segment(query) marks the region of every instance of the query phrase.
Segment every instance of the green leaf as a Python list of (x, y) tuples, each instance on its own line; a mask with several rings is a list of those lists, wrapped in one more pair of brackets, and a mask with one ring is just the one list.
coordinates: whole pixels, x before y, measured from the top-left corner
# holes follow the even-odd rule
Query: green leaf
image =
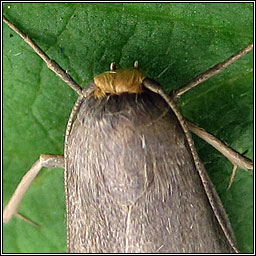
[[(167, 91), (185, 84), (201, 72), (232, 55), (253, 41), (253, 3), (97, 3), (84, 4), (42, 3), (5, 3), (3, 11), (7, 18), (28, 35), (52, 58), (56, 61), (83, 87), (97, 74), (108, 70), (111, 62), (115, 61), (118, 67), (131, 68), (134, 60), (138, 60), (141, 69), (149, 76), (159, 81)], [(4, 206), (8, 201), (21, 178), (42, 153), (63, 154), (65, 128), (69, 114), (77, 96), (74, 92), (59, 79), (17, 34), (4, 25), (3, 29), (3, 77), (4, 81), (3, 110), (3, 129)], [(253, 54), (249, 53), (222, 73), (189, 92), (183, 97), (179, 105), (184, 116), (213, 134), (241, 153), (252, 159), (253, 109)], [(63, 172), (59, 170), (44, 169), (38, 176), (26, 194), (19, 211), (28, 218), (39, 224), (42, 228), (37, 228), (15, 217), (8, 223), (4, 225), (4, 253), (28, 253), (65, 252), (65, 212)], [(200, 156), (222, 200), (235, 232), (239, 249), (245, 253), (253, 253), (253, 184), (252, 172), (238, 169), (234, 182), (230, 190), (226, 189), (233, 166), (221, 154), (195, 136), (195, 142)]]

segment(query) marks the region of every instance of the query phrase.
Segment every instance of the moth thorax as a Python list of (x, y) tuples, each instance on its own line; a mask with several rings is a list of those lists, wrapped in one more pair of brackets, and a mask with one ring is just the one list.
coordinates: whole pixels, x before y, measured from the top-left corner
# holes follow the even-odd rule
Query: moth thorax
[(94, 85), (95, 83), (94, 95), (96, 98), (100, 98), (105, 96), (108, 95), (118, 95), (124, 93), (133, 93), (137, 94), (142, 92), (142, 83), (145, 77), (141, 72), (136, 69), (132, 69), (134, 70), (116, 70), (103, 73), (94, 77)]

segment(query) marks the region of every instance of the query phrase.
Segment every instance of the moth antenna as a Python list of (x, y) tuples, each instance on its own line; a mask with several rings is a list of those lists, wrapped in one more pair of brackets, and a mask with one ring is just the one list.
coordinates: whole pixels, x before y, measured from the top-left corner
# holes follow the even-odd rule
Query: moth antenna
[(174, 91), (173, 96), (176, 100), (183, 94), (193, 88), (207, 80), (212, 77), (220, 73), (227, 67), (233, 63), (237, 60), (245, 55), (253, 49), (253, 42), (246, 47), (230, 57), (222, 62), (219, 63), (205, 71), (190, 81), (189, 83)]
[(69, 86), (75, 91), (76, 91), (78, 95), (83, 95), (82, 90), (82, 88), (72, 79), (73, 78), (53, 60), (46, 54), (44, 52), (36, 43), (20, 30), (13, 24), (4, 16), (3, 17), (3, 21), (14, 31), (33, 49), (46, 64), (49, 69), (51, 70), (58, 76)]

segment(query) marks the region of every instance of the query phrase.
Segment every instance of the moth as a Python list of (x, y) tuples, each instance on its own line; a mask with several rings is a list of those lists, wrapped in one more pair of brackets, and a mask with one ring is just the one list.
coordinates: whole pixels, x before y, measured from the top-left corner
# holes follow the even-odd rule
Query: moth
[(82, 89), (57, 63), (52, 60), (29, 38), (4, 17), (4, 22), (20, 35), (39, 55), (54, 72), (78, 93), (79, 97), (73, 108), (68, 122), (66, 134), (64, 156), (50, 155), (42, 155), (25, 176), (4, 210), (4, 222), (8, 222), (13, 215), (18, 215), (18, 207), (27, 188), (42, 167), (64, 167), (67, 214), (67, 250), (72, 253), (122, 253), (150, 253), (229, 253), (238, 252), (233, 231), (220, 200), (196, 152), (189, 130), (193, 131), (217, 148), (237, 166), (247, 169), (252, 169), (252, 162), (230, 149), (208, 133), (184, 119), (176, 106), (177, 99), (188, 90), (219, 72), (252, 49), (252, 44), (242, 50), (222, 63), (203, 73), (189, 84), (170, 95), (166, 94), (155, 80), (148, 78), (137, 70), (137, 61), (132, 70), (117, 70), (112, 63), (109, 72), (96, 76), (86, 89)]

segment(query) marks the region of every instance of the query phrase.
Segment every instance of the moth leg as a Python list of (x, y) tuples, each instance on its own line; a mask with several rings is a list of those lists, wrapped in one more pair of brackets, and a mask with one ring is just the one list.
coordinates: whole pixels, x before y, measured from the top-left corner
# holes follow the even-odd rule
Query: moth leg
[(64, 168), (64, 157), (61, 155), (52, 155), (42, 154), (39, 158), (32, 166), (29, 171), (25, 174), (20, 182), (17, 187), (14, 193), (8, 203), (4, 209), (3, 214), (3, 223), (7, 223), (14, 215), (18, 215), (17, 217), (23, 218), (18, 213), (18, 209), (24, 195), (32, 182), (43, 167), (54, 168)]
[(21, 31), (4, 16), (3, 17), (3, 21), (14, 31), (34, 50), (41, 58), (46, 64), (49, 69), (51, 70), (58, 76), (69, 86), (80, 95), (83, 95), (82, 90), (82, 88), (73, 80), (71, 76), (68, 75), (66, 71), (59, 66), (54, 60), (50, 59), (36, 43), (25, 34)]
[(41, 228), (41, 226), (35, 222), (28, 218), (17, 212), (15, 215), (17, 217), (22, 220), (27, 222), (37, 228)]
[(193, 79), (187, 84), (178, 89), (173, 91), (172, 94), (173, 99), (178, 100), (182, 94), (183, 94), (193, 88), (212, 77), (220, 73), (227, 67), (233, 63), (237, 60), (245, 55), (253, 49), (253, 44), (251, 44), (246, 47), (230, 57), (224, 61), (219, 63), (214, 66), (210, 68)]
[(232, 184), (236, 173), (237, 167), (238, 166), (234, 165), (232, 171), (232, 173), (230, 177), (229, 182), (227, 189), (229, 189), (230, 188)]
[(249, 159), (243, 156), (231, 148), (214, 136), (207, 132), (203, 129), (190, 122), (186, 120), (187, 125), (189, 130), (204, 140), (215, 148), (225, 156), (233, 165), (243, 169), (250, 170), (254, 169), (253, 168), (253, 162)]

